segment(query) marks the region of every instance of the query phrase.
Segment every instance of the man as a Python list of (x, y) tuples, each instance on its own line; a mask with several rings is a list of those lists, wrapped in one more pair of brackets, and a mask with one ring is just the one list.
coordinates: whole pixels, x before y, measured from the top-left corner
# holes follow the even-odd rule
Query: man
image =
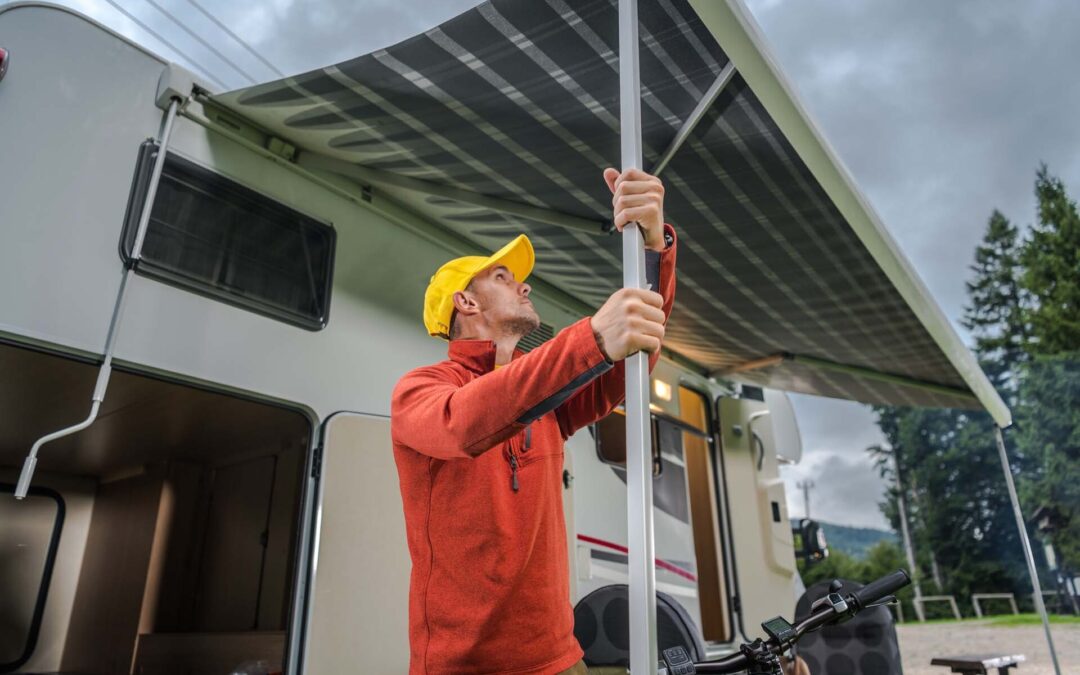
[(593, 316), (581, 319), (526, 355), (515, 348), (520, 338), (538, 327), (540, 319), (529, 298), (530, 288), (524, 280), (533, 267), (534, 254), (524, 234), (490, 257), (472, 256), (447, 262), (433, 276), (425, 295), (424, 322), (430, 334), (449, 340), (449, 360), (408, 372), (394, 388), (391, 405), (391, 431), (404, 508), (412, 567), (409, 605), (410, 675), (479, 674), (548, 675), (585, 672), (581, 650), (574, 636), (562, 496), (563, 442), (577, 430), (607, 415), (625, 397), (624, 357), (641, 350), (650, 353), (649, 368), (655, 366), (675, 293), (675, 234), (663, 219), (663, 187), (660, 180), (641, 171), (605, 169), (604, 178), (613, 195), (614, 224), (619, 230), (632, 221), (640, 226), (654, 290), (624, 289), (615, 292)]

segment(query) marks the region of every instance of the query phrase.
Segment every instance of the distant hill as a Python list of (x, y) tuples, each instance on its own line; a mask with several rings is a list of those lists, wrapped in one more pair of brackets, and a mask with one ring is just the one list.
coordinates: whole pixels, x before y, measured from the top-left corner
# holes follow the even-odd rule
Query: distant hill
[(857, 559), (863, 559), (870, 548), (879, 541), (886, 540), (899, 544), (899, 540), (894, 533), (878, 529), (853, 527), (821, 522), (830, 550), (841, 551)]

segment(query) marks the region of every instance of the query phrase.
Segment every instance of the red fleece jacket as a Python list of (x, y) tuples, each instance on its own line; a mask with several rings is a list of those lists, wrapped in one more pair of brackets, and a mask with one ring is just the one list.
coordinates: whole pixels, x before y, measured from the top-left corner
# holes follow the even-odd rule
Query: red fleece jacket
[[(573, 634), (573, 612), (570, 604), (566, 530), (562, 507), (563, 443), (575, 431), (609, 414), (625, 397), (624, 364), (607, 362), (592, 335), (589, 318), (583, 318), (528, 354), (516, 349), (511, 362), (495, 371), (495, 345), (488, 340), (453, 340), (448, 360), (408, 372), (394, 388), (391, 405), (391, 428), (412, 561), (409, 607), (411, 675), (489, 674), (544, 675), (561, 672), (577, 662), (583, 654)], [(670, 316), (675, 290), (675, 243), (660, 254), (659, 286), (665, 317)], [(659, 357), (655, 353), (649, 359), (650, 371)]]

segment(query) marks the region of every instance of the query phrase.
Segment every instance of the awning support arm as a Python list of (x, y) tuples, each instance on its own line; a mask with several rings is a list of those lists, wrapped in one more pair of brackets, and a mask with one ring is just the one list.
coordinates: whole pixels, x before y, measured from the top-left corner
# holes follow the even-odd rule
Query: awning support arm
[[(636, 675), (657, 675), (657, 646), (652, 478), (650, 413), (649, 408), (650, 390), (647, 352), (638, 352), (624, 359), (626, 392), (627, 496), (630, 670)], [(641, 110), (637, 0), (619, 0), (619, 62), (621, 165), (623, 171), (642, 168)], [(637, 224), (629, 224), (622, 230), (623, 258), (623, 285), (627, 288), (644, 288), (646, 283), (644, 242)]]
[(999, 454), (1011, 504), (1013, 509), (1034, 594), (1033, 598), (1037, 610), (1041, 618), (1048, 646), (1056, 675), (1062, 675), (1052, 637), (1047, 613), (1043, 598), (1024, 517), (1018, 499), (1004, 441), (1002, 428), (995, 424), (994, 431)]
[(674, 138), (650, 171), (652, 175), (657, 176), (662, 172), (696, 127), (700, 121), (735, 74), (736, 70), (733, 62), (729, 61), (703, 96), (694, 109), (686, 119)]
[(159, 148), (144, 201), (129, 264), (124, 267), (107, 335), (103, 362), (100, 368), (92, 396), (91, 409), (86, 419), (79, 423), (46, 435), (38, 439), (33, 445), (25, 460), (15, 491), (15, 498), (22, 501), (27, 495), (36, 466), (38, 451), (45, 444), (78, 432), (88, 427), (95, 421), (105, 396), (111, 373), (114, 348), (126, 300), (129, 275), (140, 259), (154, 199), (162, 171), (168, 143), (181, 100), (173, 98), (169, 104), (158, 144)]
[(470, 191), (367, 167), (336, 158), (309, 152), (300, 152), (296, 160), (297, 165), (309, 170), (320, 170), (338, 174), (365, 183), (379, 183), (449, 199), (471, 205), (556, 226), (585, 232), (594, 235), (606, 235), (611, 229), (610, 224), (509, 200), (484, 195)]

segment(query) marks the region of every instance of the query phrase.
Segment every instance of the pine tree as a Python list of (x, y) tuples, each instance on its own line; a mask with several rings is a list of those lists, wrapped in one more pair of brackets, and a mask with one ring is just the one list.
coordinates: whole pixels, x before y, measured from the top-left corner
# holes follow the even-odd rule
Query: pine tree
[(1080, 222), (1076, 202), (1069, 198), (1063, 182), (1042, 165), (1037, 174), (1035, 190), (1038, 201), (1038, 219), (1020, 256), (1026, 270), (1021, 284), (1034, 300), (1024, 311), (1030, 328), (1030, 338), (1027, 345), (1031, 358), (1022, 376), (1018, 411), (1018, 444), (1023, 455), (1030, 459), (1031, 470), (1021, 475), (1020, 488), (1028, 513), (1040, 506), (1051, 506), (1066, 518), (1064, 525), (1052, 538), (1067, 565), (1074, 569), (1080, 568), (1080, 514), (1080, 483), (1076, 478), (1080, 470)]
[(1015, 403), (1018, 369), (1026, 360), (1026, 345), (1029, 335), (1025, 319), (1026, 293), (1021, 284), (1020, 246), (1018, 229), (1001, 213), (995, 209), (991, 216), (981, 244), (976, 248), (974, 264), (970, 267), (975, 279), (966, 283), (969, 302), (964, 308), (962, 325), (973, 333), (975, 340), (975, 350), (990, 380), (1010, 403)]
[(1030, 352), (1038, 354), (1056, 354), (1080, 350), (1080, 215), (1075, 201), (1070, 199), (1061, 180), (1051, 175), (1045, 163), (1037, 172), (1036, 193), (1038, 200), (1038, 221), (1032, 228), (1030, 237), (1020, 257), (1026, 269), (1022, 284), (1038, 301), (1025, 311), (1031, 327)]

